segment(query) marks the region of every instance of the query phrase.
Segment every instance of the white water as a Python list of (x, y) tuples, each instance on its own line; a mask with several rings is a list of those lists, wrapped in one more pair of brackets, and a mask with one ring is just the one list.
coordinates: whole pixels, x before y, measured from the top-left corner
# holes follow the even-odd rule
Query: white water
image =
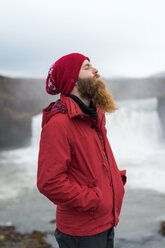
[(112, 116), (108, 115), (106, 124), (107, 128), (107, 134), (115, 156), (118, 166), (122, 169), (126, 169), (128, 178), (127, 187), (136, 188), (148, 189), (155, 190), (161, 193), (165, 193), (165, 145), (162, 141), (162, 128), (159, 117), (157, 111), (157, 98), (152, 99), (136, 100), (120, 102), (119, 105), (120, 110), (115, 112)]
[(41, 120), (42, 116), (40, 114), (33, 117), (32, 124), (32, 135), (31, 146), (24, 148), (17, 149), (8, 151), (4, 151), (0, 153), (0, 166), (1, 170), (0, 177), (0, 200), (4, 199), (15, 198), (22, 193), (28, 189), (33, 189), (36, 185), (37, 162), (38, 156), (39, 147), (39, 143), (41, 128)]
[[(165, 175), (165, 165), (164, 161), (165, 155), (165, 146), (160, 143), (162, 130), (161, 129), (160, 121), (156, 110), (157, 104), (157, 99), (149, 99), (147, 100), (136, 100), (119, 102), (119, 110), (112, 114), (106, 116), (106, 120), (107, 134), (118, 165), (120, 169), (126, 169), (128, 178), (127, 187), (136, 188), (152, 189), (165, 194), (165, 185), (164, 181)], [(33, 118), (32, 125), (33, 134), (31, 146), (27, 148), (18, 149), (9, 151), (0, 152), (0, 166), (1, 170), (0, 177), (0, 200), (6, 200), (12, 198), (16, 198), (28, 190), (36, 187), (36, 182), (37, 164), (42, 116), (39, 114)]]

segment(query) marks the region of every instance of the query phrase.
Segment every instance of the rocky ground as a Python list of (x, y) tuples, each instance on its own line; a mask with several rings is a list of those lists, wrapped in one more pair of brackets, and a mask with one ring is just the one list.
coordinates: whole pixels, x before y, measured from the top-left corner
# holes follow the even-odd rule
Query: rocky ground
[(22, 234), (19, 232), (17, 232), (14, 226), (0, 226), (0, 248), (51, 248), (52, 246), (45, 241), (44, 238), (48, 233), (49, 232), (32, 231), (34, 232), (27, 234), (29, 233)]
[[(52, 233), (48, 232), (34, 231), (30, 233), (27, 233), (23, 234), (17, 231), (16, 230), (14, 226), (0, 226), (0, 248), (50, 248), (53, 246), (47, 242), (44, 238), (46, 238), (47, 235), (50, 234), (52, 235)], [(165, 236), (165, 221), (162, 221), (160, 228), (160, 231), (161, 235)], [(121, 241), (124, 243), (125, 241), (126, 240)], [(143, 240), (143, 246), (145, 242)], [(54, 221), (55, 220), (51, 221), (54, 222)], [(132, 245), (134, 243), (133, 241)], [(118, 247), (118, 245), (115, 246)]]

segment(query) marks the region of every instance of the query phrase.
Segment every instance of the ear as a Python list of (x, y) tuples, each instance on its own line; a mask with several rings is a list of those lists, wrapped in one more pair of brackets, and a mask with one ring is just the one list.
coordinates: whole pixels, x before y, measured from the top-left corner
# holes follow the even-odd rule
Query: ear
[(76, 86), (78, 86), (77, 82), (76, 82), (71, 92), (71, 94), (73, 94), (77, 93), (78, 89), (78, 87)]

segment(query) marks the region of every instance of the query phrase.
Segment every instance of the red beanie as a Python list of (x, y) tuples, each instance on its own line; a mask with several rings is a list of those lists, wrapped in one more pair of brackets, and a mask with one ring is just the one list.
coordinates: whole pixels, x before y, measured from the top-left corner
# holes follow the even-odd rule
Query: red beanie
[(79, 73), (83, 62), (86, 58), (90, 62), (89, 58), (81, 54), (77, 53), (72, 53), (62, 57), (53, 64), (49, 70), (48, 75), (46, 81), (46, 89), (47, 93), (54, 95), (59, 94), (57, 93), (69, 94), (72, 90), (78, 78)]

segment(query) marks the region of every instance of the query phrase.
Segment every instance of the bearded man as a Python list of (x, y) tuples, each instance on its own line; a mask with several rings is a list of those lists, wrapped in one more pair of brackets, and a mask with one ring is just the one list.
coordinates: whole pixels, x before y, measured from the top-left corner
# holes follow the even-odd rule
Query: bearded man
[(126, 182), (126, 170), (120, 171), (117, 166), (113, 153), (106, 135), (105, 118), (105, 113), (111, 113), (117, 109), (112, 96), (108, 91), (103, 80), (101, 80), (97, 69), (92, 66), (88, 57), (78, 53), (73, 53), (64, 56), (55, 62), (49, 70), (46, 82), (46, 91), (50, 94), (55, 95), (61, 93), (60, 98), (56, 102), (52, 102), (43, 110), (42, 127), (38, 159), (38, 163), (37, 186), (40, 192), (46, 196), (52, 202), (57, 205), (56, 216), (56, 225), (55, 236), (60, 248), (114, 248), (114, 228), (118, 224), (124, 193), (124, 185)]

